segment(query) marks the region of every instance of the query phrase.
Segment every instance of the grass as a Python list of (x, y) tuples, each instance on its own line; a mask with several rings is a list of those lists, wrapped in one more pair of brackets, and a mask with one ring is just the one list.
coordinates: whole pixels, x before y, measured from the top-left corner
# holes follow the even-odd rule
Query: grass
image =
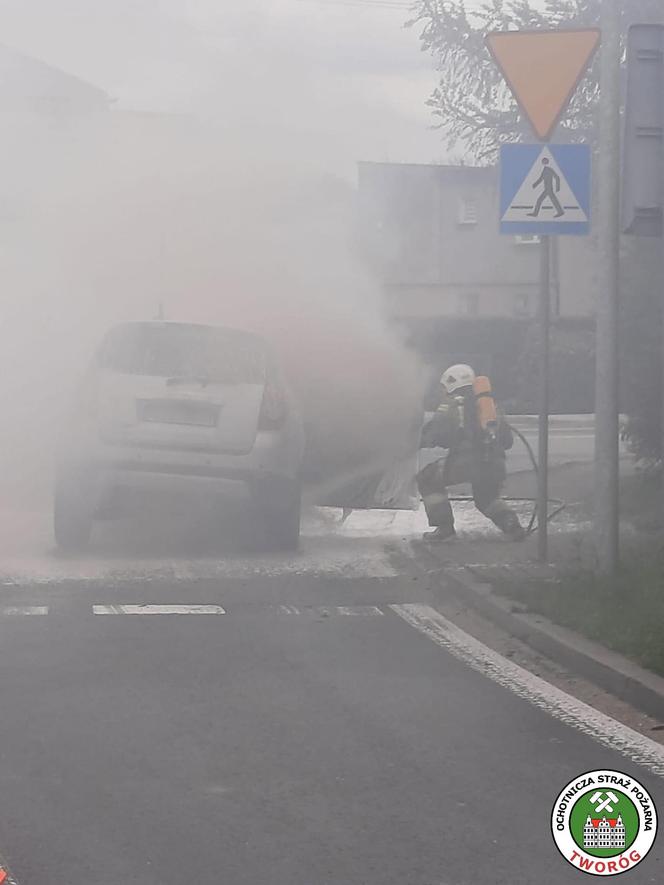
[(531, 611), (541, 613), (556, 623), (570, 628), (598, 642), (606, 647), (621, 653), (654, 672), (664, 675), (664, 553), (659, 549), (650, 549), (637, 555), (633, 553), (615, 578), (607, 579), (588, 572), (565, 576), (558, 582), (532, 581), (501, 586), (501, 592), (523, 603)]
[(662, 531), (662, 495), (661, 476), (657, 474), (653, 475), (647, 472), (639, 471), (634, 475), (622, 478), (620, 492), (620, 505), (622, 517), (629, 519), (638, 531)]

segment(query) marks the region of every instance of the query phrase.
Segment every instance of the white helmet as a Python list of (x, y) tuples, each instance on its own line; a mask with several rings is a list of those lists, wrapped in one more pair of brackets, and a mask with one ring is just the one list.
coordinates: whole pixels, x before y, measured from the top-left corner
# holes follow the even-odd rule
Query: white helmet
[(450, 366), (443, 374), (439, 382), (446, 388), (448, 394), (452, 394), (459, 389), (466, 387), (471, 386), (475, 380), (475, 375), (474, 371), (469, 365), (461, 364)]

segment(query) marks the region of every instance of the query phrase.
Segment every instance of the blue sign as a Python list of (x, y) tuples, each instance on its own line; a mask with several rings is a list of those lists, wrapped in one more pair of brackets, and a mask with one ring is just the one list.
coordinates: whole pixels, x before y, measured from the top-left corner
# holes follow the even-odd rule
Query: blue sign
[(590, 231), (591, 196), (591, 164), (589, 145), (551, 144), (508, 144), (501, 147), (500, 166), (500, 232), (504, 234), (521, 235), (587, 235)]

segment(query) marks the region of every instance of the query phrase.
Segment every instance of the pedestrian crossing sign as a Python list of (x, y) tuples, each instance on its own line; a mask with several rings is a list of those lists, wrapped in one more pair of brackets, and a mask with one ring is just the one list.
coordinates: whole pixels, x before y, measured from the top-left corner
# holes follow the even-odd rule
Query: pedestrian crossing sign
[(590, 151), (588, 144), (508, 144), (501, 147), (500, 168), (500, 230), (502, 234), (521, 235), (587, 235), (590, 231), (591, 196)]

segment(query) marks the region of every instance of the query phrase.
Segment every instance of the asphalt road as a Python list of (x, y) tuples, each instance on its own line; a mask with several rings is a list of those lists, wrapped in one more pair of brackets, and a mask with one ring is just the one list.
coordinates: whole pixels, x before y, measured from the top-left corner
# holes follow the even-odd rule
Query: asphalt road
[[(3, 588), (0, 615), (1, 728), (0, 757), (0, 845), (21, 885), (117, 885), (221, 885), (564, 885), (584, 880), (559, 857), (550, 834), (550, 812), (557, 793), (575, 774), (605, 766), (623, 770), (646, 781), (664, 814), (664, 788), (657, 776), (477, 671), (407, 622), (398, 606), (436, 606), (435, 594), (407, 571), (376, 577), (323, 573), (311, 564), (301, 572), (261, 573), (196, 581), (60, 583)], [(662, 882), (662, 838), (651, 854), (627, 879), (633, 884)], [(214, 606), (201, 615), (129, 614), (121, 605), (195, 605)]]
[[(593, 421), (586, 416), (579, 416), (577, 421), (571, 417), (562, 423), (553, 418), (549, 434), (549, 462), (551, 466), (574, 462), (589, 462), (593, 460), (595, 439)], [(509, 468), (511, 472), (530, 469), (530, 460), (521, 440), (516, 439), (513, 448), (508, 456)], [(530, 444), (536, 457), (538, 452), (538, 427), (531, 422), (526, 423), (515, 421), (514, 426), (523, 433)]]

